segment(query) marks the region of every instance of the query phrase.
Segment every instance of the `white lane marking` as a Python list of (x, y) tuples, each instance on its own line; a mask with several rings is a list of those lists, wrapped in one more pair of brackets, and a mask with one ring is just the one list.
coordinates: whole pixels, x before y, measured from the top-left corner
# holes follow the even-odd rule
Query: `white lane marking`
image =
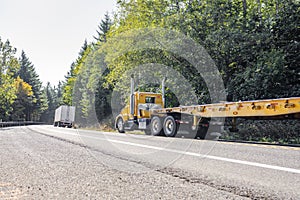
[(61, 132), (61, 133), (70, 135), (74, 135), (87, 138), (100, 140), (104, 141), (108, 141), (114, 143), (123, 144), (138, 147), (151, 149), (158, 150), (175, 153), (192, 156), (197, 157), (206, 158), (214, 160), (219, 160), (221, 161), (235, 163), (245, 165), (253, 166), (263, 168), (276, 170), (294, 173), (300, 174), (300, 170), (298, 169), (283, 167), (272, 165), (265, 164), (254, 162), (240, 160), (227, 158), (215, 156), (201, 154), (197, 153), (182, 151), (173, 149), (169, 149), (160, 147), (153, 146), (140, 144), (129, 142), (116, 140), (104, 138), (95, 137), (91, 136), (81, 135), (79, 133), (75, 134), (71, 133), (65, 133)]
[[(217, 160), (234, 163), (252, 166), (258, 167), (271, 169), (289, 172), (296, 173), (300, 174), (300, 170), (296, 169), (283, 167), (265, 164), (254, 162), (239, 160), (221, 157), (208, 155), (201, 154), (190, 152), (181, 151), (179, 150), (169, 149), (153, 146), (134, 143), (122, 141), (107, 139), (102, 139), (101, 137), (101, 140), (104, 140), (109, 141), (115, 143), (123, 144), (128, 145), (145, 148), (159, 150), (175, 153), (204, 158), (208, 158), (210, 159)], [(92, 139), (96, 139), (98, 138), (94, 138)]]

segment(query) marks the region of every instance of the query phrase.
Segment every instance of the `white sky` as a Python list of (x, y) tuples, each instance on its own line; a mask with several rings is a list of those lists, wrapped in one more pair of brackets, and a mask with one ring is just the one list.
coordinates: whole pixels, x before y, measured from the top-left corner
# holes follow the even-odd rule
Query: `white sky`
[(12, 46), (16, 47), (18, 51), (17, 56), (24, 50), (27, 56), (34, 65), (37, 72), (44, 86), (48, 81), (53, 85), (57, 85), (59, 80), (65, 80), (64, 76), (69, 71), (71, 63), (76, 60), (80, 49), (86, 39), (90, 42), (94, 40), (92, 35), (96, 36), (97, 27), (107, 10), (111, 14), (113, 10), (116, 10), (116, 0), (0, 0), (0, 36), (2, 40), (9, 40)]

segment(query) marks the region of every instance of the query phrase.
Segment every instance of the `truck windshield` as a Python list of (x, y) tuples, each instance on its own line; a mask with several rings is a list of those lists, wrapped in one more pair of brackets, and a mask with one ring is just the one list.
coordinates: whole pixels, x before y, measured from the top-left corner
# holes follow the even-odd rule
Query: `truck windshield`
[(155, 102), (155, 97), (145, 97), (145, 103), (150, 103), (154, 104)]
[(148, 103), (144, 104), (139, 104), (138, 107), (139, 110), (144, 110), (157, 109), (161, 109), (162, 108), (160, 104)]

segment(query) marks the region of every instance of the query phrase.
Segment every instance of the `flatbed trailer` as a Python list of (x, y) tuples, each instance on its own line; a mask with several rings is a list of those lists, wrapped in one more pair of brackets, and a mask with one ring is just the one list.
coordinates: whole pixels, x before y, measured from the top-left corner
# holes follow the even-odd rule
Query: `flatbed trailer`
[[(265, 120), (300, 119), (300, 97), (292, 97), (290, 98), (286, 98), (250, 101), (228, 102), (213, 104), (186, 106), (170, 108), (157, 109), (151, 110), (151, 120), (161, 120), (153, 123), (162, 123), (162, 130), (165, 132), (158, 132), (159, 130), (154, 128), (151, 133), (164, 134), (167, 136), (175, 136), (180, 125), (181, 124), (185, 124), (185, 126), (190, 126), (191, 131), (198, 130), (195, 136), (204, 139), (207, 133), (210, 124), (211, 127), (210, 132), (220, 132), (222, 127), (218, 127), (218, 121), (223, 121), (219, 118), (232, 118), (232, 124), (231, 131), (237, 131), (236, 125), (237, 127), (236, 119), (240, 118), (256, 120)], [(187, 116), (190, 116), (189, 120), (182, 120), (183, 118), (187, 119)], [(219, 123), (221, 126), (223, 123)]]
[(247, 118), (262, 119), (266, 118), (271, 119), (297, 118), (300, 118), (300, 97), (293, 97), (289, 98), (272, 99), (264, 100), (245, 101), (233, 102), (227, 102), (214, 104), (210, 104), (189, 106), (185, 106), (170, 108), (157, 109), (151, 110), (152, 115), (163, 113), (167, 114), (170, 113), (178, 113), (194, 115), (196, 116), (209, 118), (216, 117), (232, 117)]
[(223, 124), (224, 118), (232, 118), (232, 124), (231, 131), (236, 131), (236, 119), (241, 118), (257, 120), (266, 119), (300, 119), (300, 97), (295, 97), (274, 99), (249, 101), (227, 102), (199, 105), (184, 106), (169, 108), (164, 108), (164, 82), (162, 85), (162, 94), (158, 93), (140, 92), (134, 92), (134, 81), (132, 76), (131, 85), (130, 104), (126, 106), (116, 118), (115, 128), (121, 133), (127, 130), (144, 130), (146, 134), (157, 135), (164, 135), (170, 137), (175, 137), (180, 127), (190, 132), (195, 132), (195, 138), (205, 138), (208, 132), (221, 132)]

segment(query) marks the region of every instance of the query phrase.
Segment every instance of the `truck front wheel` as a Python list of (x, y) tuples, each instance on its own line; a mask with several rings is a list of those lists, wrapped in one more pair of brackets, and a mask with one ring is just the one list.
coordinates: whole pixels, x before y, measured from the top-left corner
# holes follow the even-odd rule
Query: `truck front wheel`
[(120, 117), (119, 117), (116, 124), (117, 129), (119, 133), (125, 133), (124, 128), (124, 123), (122, 118)]
[(175, 137), (177, 133), (178, 127), (178, 126), (173, 116), (169, 116), (165, 118), (164, 123), (164, 127), (163, 125), (164, 132), (167, 137)]

